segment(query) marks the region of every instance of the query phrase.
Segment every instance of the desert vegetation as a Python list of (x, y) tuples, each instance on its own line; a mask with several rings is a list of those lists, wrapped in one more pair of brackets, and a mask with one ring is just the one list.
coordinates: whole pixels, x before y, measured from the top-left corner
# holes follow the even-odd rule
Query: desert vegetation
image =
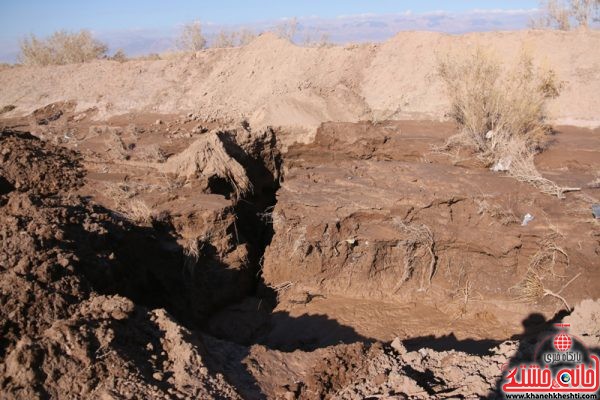
[(211, 47), (216, 48), (224, 48), (240, 46), (244, 46), (251, 42), (255, 37), (256, 39), (257, 34), (250, 30), (246, 28), (236, 31), (231, 31), (221, 30), (215, 37), (212, 41)]
[(539, 18), (531, 22), (532, 28), (554, 28), (562, 30), (568, 30), (574, 27), (579, 27), (588, 28), (590, 24), (593, 20), (598, 20), (598, 12), (600, 9), (600, 0), (544, 0), (540, 2), (540, 7), (542, 14)]
[(185, 24), (182, 28), (179, 36), (176, 41), (176, 45), (178, 49), (191, 52), (200, 51), (206, 48), (207, 42), (202, 32), (201, 23), (197, 21)]
[(460, 126), (460, 132), (449, 139), (444, 147), (446, 151), (467, 147), (473, 149), (481, 161), (495, 171), (504, 171), (519, 180), (531, 183), (543, 192), (562, 197), (564, 192), (576, 188), (562, 188), (540, 175), (533, 162), (534, 155), (543, 149), (551, 132), (551, 126), (547, 123), (546, 100), (559, 96), (561, 83), (552, 69), (543, 69), (535, 67), (530, 56), (523, 53), (519, 61), (510, 69), (504, 68), (494, 55), (480, 48), (466, 57), (448, 57), (438, 63), (438, 73), (445, 84), (451, 105), (450, 116)]
[(87, 62), (92, 60), (101, 58), (105, 56), (108, 48), (105, 44), (93, 38), (90, 32), (86, 30), (72, 33), (64, 30), (59, 30), (47, 38), (39, 38), (33, 34), (28, 37), (21, 40), (19, 60), (22, 64), (39, 66), (52, 65), (58, 65)]
[(282, 38), (286, 39), (292, 42), (298, 30), (298, 18), (294, 17), (283, 22), (275, 27), (275, 33)]

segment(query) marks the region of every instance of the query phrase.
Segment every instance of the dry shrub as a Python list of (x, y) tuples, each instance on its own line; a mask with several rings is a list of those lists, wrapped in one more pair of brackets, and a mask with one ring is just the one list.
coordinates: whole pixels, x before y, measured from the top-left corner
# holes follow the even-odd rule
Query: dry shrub
[(315, 35), (317, 36), (312, 36), (309, 32), (305, 36), (303, 45), (309, 47), (329, 47), (333, 45), (330, 39), (330, 35), (327, 33), (322, 33), (316, 32)]
[(89, 31), (83, 30), (73, 33), (62, 30), (54, 33), (49, 37), (45, 39), (38, 39), (33, 33), (27, 38), (21, 39), (20, 46), (21, 52), (19, 56), (19, 61), (26, 65), (35, 65), (39, 66), (52, 65), (60, 65), (74, 63), (81, 63), (104, 57), (108, 47), (103, 43), (93, 38)]
[(528, 269), (523, 280), (510, 289), (515, 292), (517, 300), (534, 303), (539, 301), (548, 296), (554, 297), (562, 301), (568, 311), (571, 308), (566, 300), (561, 294), (564, 289), (580, 276), (579, 273), (563, 286), (558, 292), (554, 292), (548, 289), (544, 286), (543, 281), (548, 276), (552, 277), (565, 278), (556, 274), (555, 267), (560, 258), (566, 269), (570, 264), (569, 257), (565, 250), (560, 247), (553, 242), (551, 236), (542, 242), (540, 250), (531, 257)]
[(248, 44), (252, 41), (257, 37), (256, 33), (248, 29), (242, 29), (242, 30), (238, 32), (238, 42), (239, 46), (244, 46)]
[(180, 35), (176, 41), (176, 45), (180, 50), (192, 52), (200, 51), (206, 48), (206, 40), (202, 33), (202, 30), (200, 22), (197, 21), (185, 24), (182, 29)]
[(137, 190), (131, 187), (127, 184), (123, 182), (113, 182), (109, 181), (103, 183), (102, 188), (102, 194), (109, 199), (114, 203), (114, 209), (119, 210), (122, 214), (126, 214), (130, 200), (131, 199), (138, 194)]
[(460, 132), (450, 138), (441, 150), (446, 151), (457, 148), (466, 147), (474, 149), (481, 161), (495, 170), (507, 171), (510, 175), (522, 181), (529, 182), (544, 192), (562, 197), (563, 192), (577, 188), (560, 188), (540, 175), (533, 162), (534, 155), (542, 150), (551, 128), (547, 122), (545, 107), (547, 100), (558, 95), (561, 86), (552, 70), (542, 70), (534, 67), (531, 57), (524, 53), (512, 69), (505, 69), (496, 58), (479, 48), (475, 52), (465, 57), (448, 57), (438, 62), (438, 73), (446, 86), (451, 105), (450, 116), (459, 124)]
[(110, 59), (121, 63), (128, 61), (128, 58), (126, 54), (123, 49), (118, 49), (113, 55)]
[(418, 264), (418, 260), (424, 256), (419, 254), (419, 249), (424, 250), (429, 259), (428, 267), (423, 270), (419, 290), (425, 290), (425, 281), (429, 285), (435, 273), (435, 269), (437, 258), (434, 251), (435, 244), (433, 235), (429, 227), (425, 225), (417, 224), (409, 225), (397, 218), (393, 220), (397, 227), (409, 237), (399, 242), (404, 246), (405, 252), (403, 274), (398, 285), (393, 292), (397, 292), (403, 284), (411, 278)]
[(137, 223), (146, 225), (151, 223), (153, 219), (154, 215), (152, 210), (144, 201), (140, 200), (133, 200), (128, 203), (127, 218)]
[(162, 171), (166, 173), (172, 173), (179, 177), (183, 177), (187, 179), (197, 176), (207, 179), (215, 176), (223, 179), (229, 183), (234, 190), (237, 196), (241, 197), (253, 191), (253, 186), (249, 179), (243, 166), (228, 154), (223, 142), (217, 133), (211, 133), (203, 136), (194, 142), (184, 151), (168, 159), (168, 161), (162, 165)]
[(167, 159), (166, 153), (162, 150), (158, 144), (153, 144), (145, 146), (139, 146), (136, 150), (136, 156), (139, 160), (148, 162), (157, 163), (164, 163)]
[(235, 47), (237, 40), (237, 36), (236, 32), (228, 32), (221, 30), (213, 40), (212, 47), (215, 48), (224, 48)]
[(530, 24), (532, 28), (538, 29), (549, 28), (553, 28), (561, 30), (568, 30), (571, 28), (570, 17), (570, 11), (566, 3), (560, 0), (544, 0), (540, 2), (540, 8), (543, 13), (537, 20), (532, 20)]
[(474, 199), (478, 206), (478, 214), (480, 215), (487, 214), (491, 217), (497, 219), (503, 225), (519, 224), (521, 221), (514, 212), (515, 211), (509, 209), (505, 209), (499, 205), (494, 203), (489, 202), (485, 199)]
[(240, 46), (244, 46), (248, 44), (257, 37), (256, 33), (248, 29), (243, 29), (238, 31), (230, 31), (230, 32), (222, 30), (217, 35), (213, 40), (212, 45), (213, 48), (226, 48)]
[(532, 28), (554, 28), (562, 30), (569, 30), (573, 25), (585, 28), (589, 27), (590, 22), (593, 17), (594, 11), (598, 11), (600, 4), (600, 0), (541, 0), (540, 7), (543, 13), (539, 19), (531, 21)]
[(298, 29), (298, 21), (296, 17), (289, 19), (280, 24), (275, 27), (275, 31), (278, 36), (291, 42), (293, 42), (295, 36)]
[(184, 271), (192, 278), (194, 277), (195, 273), (196, 267), (200, 258), (200, 253), (202, 249), (202, 245), (198, 239), (199, 238), (189, 238), (184, 241), (183, 246), (183, 253), (184, 257), (183, 264)]

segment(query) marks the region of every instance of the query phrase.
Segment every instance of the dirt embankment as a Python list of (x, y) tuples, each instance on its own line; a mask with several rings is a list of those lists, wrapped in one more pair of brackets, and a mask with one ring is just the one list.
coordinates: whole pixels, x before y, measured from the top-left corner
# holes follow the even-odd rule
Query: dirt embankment
[[(286, 174), (272, 216), (275, 235), (264, 256), (263, 276), (267, 284), (280, 289), (280, 301), (275, 313), (270, 339), (275, 345), (288, 346), (292, 343), (332, 344), (336, 339), (356, 336), (385, 340), (453, 334), (460, 338), (506, 338), (521, 331), (520, 321), (533, 311), (544, 313), (548, 319), (565, 306), (559, 298), (541, 293), (531, 279), (553, 293), (561, 295), (571, 304), (600, 295), (597, 286), (600, 246), (598, 225), (591, 215), (591, 206), (598, 198), (594, 173), (600, 169), (600, 146), (598, 130), (562, 128), (555, 143), (537, 164), (543, 173), (561, 183), (584, 187), (582, 191), (561, 199), (540, 193), (534, 188), (478, 166), (476, 160), (464, 154), (457, 158), (433, 152), (454, 129), (451, 125), (413, 122), (389, 122), (376, 125), (370, 124), (328, 123), (319, 128), (313, 144), (292, 146), (285, 157)], [(319, 324), (311, 325), (308, 321), (323, 315), (339, 323), (323, 329), (322, 335), (315, 333)], [(569, 148), (568, 160), (557, 161), (565, 147)], [(536, 218), (523, 227), (522, 220), (527, 213)], [(308, 323), (291, 328), (296, 318), (304, 318)], [(329, 329), (339, 329), (337, 334), (325, 333)]]
[(425, 32), (402, 32), (384, 43), (316, 48), (299, 47), (269, 34), (262, 35), (247, 47), (209, 50), (192, 55), (181, 55), (158, 61), (131, 61), (127, 62), (101, 61), (80, 65), (40, 68), (13, 68), (0, 71), (0, 108), (11, 104), (17, 107), (7, 115), (25, 115), (42, 106), (59, 101), (75, 100), (79, 111), (97, 106), (100, 119), (133, 111), (169, 113), (197, 112), (204, 118), (246, 118), (257, 128), (268, 125), (300, 129), (309, 136), (297, 135), (291, 141), (309, 140), (321, 122), (421, 118), (442, 118), (448, 106), (442, 91), (443, 87), (435, 72), (438, 58), (449, 52), (460, 53), (471, 51), (477, 46), (493, 51), (505, 63), (515, 63), (521, 51), (531, 54), (537, 65), (554, 69), (563, 85), (562, 95), (550, 103), (550, 118), (563, 123), (593, 126), (599, 125), (600, 57), (596, 50), (600, 45), (600, 32), (519, 31), (454, 35)]
[[(520, 321), (527, 321), (526, 336), (547, 328), (549, 319), (566, 306), (556, 297), (522, 298), (528, 272), (535, 270), (545, 288), (563, 297), (572, 306), (584, 298), (597, 298), (599, 227), (590, 215), (590, 205), (597, 196), (598, 144), (598, 130), (560, 128), (554, 142), (537, 161), (539, 170), (560, 183), (584, 188), (561, 201), (483, 168), (468, 153), (456, 158), (431, 151), (456, 130), (452, 124), (427, 122), (327, 123), (320, 127), (312, 144), (292, 146), (281, 154), (278, 129), (253, 130), (246, 122), (226, 125), (207, 122), (197, 115), (128, 114), (97, 122), (97, 111), (78, 112), (74, 102), (59, 102), (39, 109), (24, 118), (3, 119), (2, 124), (29, 131), (36, 135), (6, 131), (1, 135), (0, 181), (2, 341), (0, 387), (9, 397), (84, 396), (142, 397), (265, 398), (361, 398), (372, 395), (423, 398), (493, 394), (505, 363), (524, 351), (526, 342), (500, 342), (524, 334)], [(597, 311), (597, 302), (576, 308), (577, 326), (597, 342), (595, 327), (581, 322)], [(520, 226), (526, 212), (536, 216), (527, 226)]]
[[(164, 310), (149, 310), (120, 295), (99, 295), (99, 291), (109, 292), (127, 280), (133, 286), (144, 280), (143, 276), (126, 277), (121, 275), (118, 256), (123, 257), (117, 249), (122, 242), (136, 236), (151, 241), (151, 236), (96, 205), (90, 203), (74, 193), (84, 182), (79, 156), (69, 150), (54, 146), (28, 134), (5, 131), (0, 135), (0, 174), (4, 182), (0, 200), (0, 306), (1, 334), (0, 389), (3, 398), (27, 398), (31, 399), (76, 397), (85, 398), (159, 398), (166, 397), (237, 398), (236, 392), (221, 376), (208, 371), (203, 360), (203, 343), (189, 338), (190, 332), (176, 323)], [(129, 263), (127, 268), (135, 270), (135, 264)]]

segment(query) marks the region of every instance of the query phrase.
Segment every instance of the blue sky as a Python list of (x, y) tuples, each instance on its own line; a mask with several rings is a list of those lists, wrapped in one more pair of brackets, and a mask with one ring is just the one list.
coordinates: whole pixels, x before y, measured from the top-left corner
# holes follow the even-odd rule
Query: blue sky
[(410, 10), (415, 13), (420, 13), (438, 10), (457, 12), (475, 9), (529, 9), (537, 7), (537, 0), (527, 1), (506, 0), (502, 1), (483, 1), (479, 0), (461, 1), (408, 0), (404, 1), (378, 0), (367, 1), (345, 0), (321, 0), (289, 1), (265, 0), (236, 1), (232, 0), (206, 1), (182, 0), (163, 1), (151, 0), (76, 0), (22, 0), (18, 1), (2, 0), (0, 7), (0, 36), (6, 39), (10, 37), (19, 37), (31, 32), (40, 35), (45, 35), (59, 29), (75, 30), (86, 28), (95, 31), (106, 31), (132, 29), (153, 29), (168, 28), (190, 20), (197, 20), (221, 24), (242, 24), (294, 16), (303, 17), (316, 16), (324, 18), (367, 13), (382, 14), (398, 13)]

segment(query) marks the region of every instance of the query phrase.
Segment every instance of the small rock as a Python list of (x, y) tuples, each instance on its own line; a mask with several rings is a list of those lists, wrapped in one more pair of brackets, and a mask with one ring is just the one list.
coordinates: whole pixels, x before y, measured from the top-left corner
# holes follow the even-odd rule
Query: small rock
[(32, 267), (30, 262), (28, 258), (22, 258), (17, 264), (14, 270), (17, 274), (22, 275), (26, 275), (31, 272)]
[(157, 119), (155, 123), (155, 125), (160, 125), (164, 122), (160, 119)]
[(153, 373), (152, 377), (156, 380), (158, 381), (162, 381), (163, 379), (163, 374), (159, 372), (154, 372), (156, 373)]
[(59, 254), (57, 258), (58, 258), (58, 264), (62, 266), (63, 267), (67, 267), (69, 264), (69, 260), (66, 258), (61, 254)]
[(407, 353), (408, 352), (406, 348), (402, 342), (399, 337), (397, 337), (392, 341), (391, 346), (398, 354), (402, 355)]
[(287, 400), (292, 400), (296, 399), (296, 397), (295, 393), (291, 392), (292, 391), (287, 391), (283, 396), (284, 399)]

